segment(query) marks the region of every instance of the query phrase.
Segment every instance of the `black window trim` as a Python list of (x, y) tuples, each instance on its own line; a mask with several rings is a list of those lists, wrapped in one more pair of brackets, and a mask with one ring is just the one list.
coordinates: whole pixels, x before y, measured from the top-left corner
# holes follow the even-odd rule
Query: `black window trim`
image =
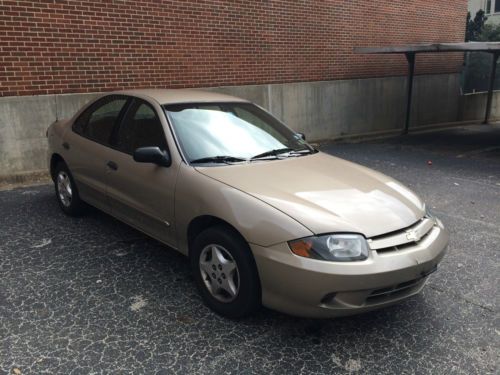
[[(117, 127), (122, 121), (125, 114), (127, 113), (132, 97), (126, 95), (116, 94), (109, 94), (101, 97), (88, 106), (73, 122), (71, 128), (74, 133), (84, 138), (101, 145), (109, 148), (113, 148), (112, 146), (113, 136), (115, 132)], [(107, 143), (103, 143), (100, 141), (91, 137), (86, 136), (83, 132), (84, 131), (80, 132), (75, 129), (75, 125), (82, 116), (86, 115), (89, 111), (93, 111), (97, 110), (102, 102), (109, 99), (115, 97), (118, 99), (126, 99), (125, 103), (122, 108), (113, 125), (111, 133)], [(87, 122), (86, 126), (89, 124)]]
[(166, 150), (163, 150), (169, 155), (167, 156), (171, 157), (170, 150), (168, 145), (168, 141), (159, 115), (152, 104), (146, 100), (142, 98), (131, 96), (129, 96), (129, 99), (126, 105), (126, 109), (123, 114), (124, 115), (119, 116), (119, 121), (114, 125), (112, 133), (110, 139), (111, 141), (109, 147), (124, 154), (128, 155), (133, 156), (133, 152), (132, 154), (118, 147), (117, 143), (120, 130), (124, 124), (124, 121), (127, 116), (129, 111), (133, 107), (135, 102), (139, 102), (141, 106), (141, 104), (145, 104), (151, 108), (155, 114), (161, 126), (161, 130), (165, 141)]
[[(119, 94), (109, 94), (99, 98), (85, 108), (73, 122), (71, 128), (74, 133), (86, 139), (113, 150), (123, 153), (132, 157), (133, 155), (117, 147), (116, 144), (119, 131), (128, 112), (135, 101), (140, 101), (148, 105), (154, 112), (160, 123), (162, 132), (165, 139), (166, 150), (163, 150), (171, 157), (170, 149), (168, 143), (168, 139), (162, 124), (160, 116), (152, 104), (145, 99), (134, 96)], [(76, 122), (89, 111), (95, 110), (99, 103), (111, 97), (123, 98), (127, 99), (117, 118), (114, 124), (107, 144), (101, 142), (76, 131), (75, 126)], [(167, 122), (170, 132), (172, 132), (167, 116), (163, 115), (167, 118)]]

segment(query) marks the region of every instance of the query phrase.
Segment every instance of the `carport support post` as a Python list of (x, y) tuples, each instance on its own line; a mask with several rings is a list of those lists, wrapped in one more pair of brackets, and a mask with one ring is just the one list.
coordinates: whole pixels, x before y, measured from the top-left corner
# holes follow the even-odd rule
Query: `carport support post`
[(409, 127), (410, 123), (411, 112), (412, 96), (412, 92), (414, 76), (415, 66), (415, 52), (406, 52), (405, 55), (408, 62), (408, 73), (407, 86), (408, 90), (407, 97), (407, 105), (406, 112), (405, 127), (402, 134), (404, 135), (408, 134)]
[(496, 51), (495, 53), (492, 53), (492, 65), (490, 75), (490, 79), (487, 100), (485, 118), (483, 124), (488, 124), (489, 118), (490, 117), (492, 101), (494, 85), (496, 74), (497, 60), (498, 62), (499, 55)]

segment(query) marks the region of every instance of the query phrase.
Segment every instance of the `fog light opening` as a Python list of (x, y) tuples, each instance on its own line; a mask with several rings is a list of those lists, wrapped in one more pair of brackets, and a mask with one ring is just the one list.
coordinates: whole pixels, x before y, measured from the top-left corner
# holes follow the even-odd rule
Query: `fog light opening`
[(331, 293), (329, 293), (322, 298), (320, 302), (324, 305), (328, 305), (333, 303), (337, 293), (335, 292)]

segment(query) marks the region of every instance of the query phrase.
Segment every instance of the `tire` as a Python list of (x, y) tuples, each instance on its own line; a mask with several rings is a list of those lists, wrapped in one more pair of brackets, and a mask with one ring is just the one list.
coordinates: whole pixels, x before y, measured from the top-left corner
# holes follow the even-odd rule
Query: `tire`
[[(224, 226), (215, 226), (205, 230), (196, 237), (192, 245), (190, 255), (191, 266), (196, 285), (206, 305), (219, 314), (228, 318), (242, 318), (253, 314), (261, 305), (261, 288), (257, 270), (253, 256), (247, 243), (231, 228)], [(235, 266), (234, 271), (230, 269)]]
[(81, 200), (74, 180), (67, 166), (64, 162), (59, 162), (54, 171), (54, 182), (56, 198), (62, 211), (69, 216), (80, 216), (85, 212), (86, 204)]

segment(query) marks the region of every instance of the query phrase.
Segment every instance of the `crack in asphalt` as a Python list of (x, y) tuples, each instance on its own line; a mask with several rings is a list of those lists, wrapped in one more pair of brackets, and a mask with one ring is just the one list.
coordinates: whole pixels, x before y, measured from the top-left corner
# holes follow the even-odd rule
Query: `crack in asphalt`
[(429, 284), (427, 287), (435, 290), (439, 292), (449, 294), (462, 300), (467, 303), (471, 304), (488, 311), (493, 313), (497, 313), (498, 311), (493, 308), (489, 307), (489, 306), (478, 303), (460, 294), (452, 292), (449, 292), (451, 291), (436, 287), (435, 285)]
[[(443, 212), (439, 210), (433, 209), (433, 212), (440, 216), (444, 216), (470, 222), (472, 223), (479, 224), (483, 226), (489, 227), (489, 228), (498, 230), (500, 228), (495, 224), (494, 224), (481, 220), (469, 218), (461, 215), (457, 215)], [(491, 233), (496, 237), (497, 236), (495, 233)]]

